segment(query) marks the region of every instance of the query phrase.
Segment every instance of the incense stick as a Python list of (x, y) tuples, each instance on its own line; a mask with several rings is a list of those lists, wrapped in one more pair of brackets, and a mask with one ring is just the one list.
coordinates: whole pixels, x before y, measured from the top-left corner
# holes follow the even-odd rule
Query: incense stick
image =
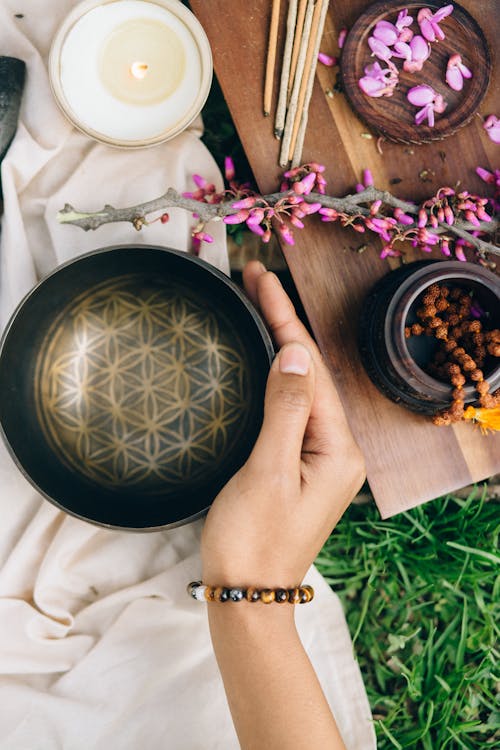
[(307, 0), (300, 0), (297, 16), (295, 34), (292, 53), (287, 93), (287, 98), (289, 101), (294, 80), (302, 35), (307, 4)]
[(300, 117), (300, 126), (297, 127), (297, 134), (295, 144), (293, 146), (293, 133), (290, 149), (293, 153), (291, 155), (292, 163), (292, 167), (299, 166), (301, 161), (303, 145), (307, 126), (309, 106), (313, 90), (318, 57), (329, 3), (329, 0), (320, 0), (323, 4), (321, 10), (313, 54), (313, 64), (310, 70), (303, 106), (302, 113)]
[(292, 159), (295, 149), (298, 133), (303, 111), (306, 107), (306, 93), (310, 88), (309, 101), (312, 90), (317, 63), (317, 57), (324, 27), (329, 0), (317, 0), (314, 13), (310, 35), (310, 40), (304, 67), (299, 94), (295, 119), (293, 126), (289, 152), (288, 156), (290, 161)]
[(282, 137), (285, 121), (287, 98), (287, 89), (289, 81), (292, 48), (294, 37), (297, 14), (297, 0), (289, 0), (289, 4), (287, 20), (287, 28), (281, 76), (279, 96), (276, 115), (274, 135), (279, 139)]
[(293, 127), (297, 111), (297, 106), (299, 93), (309, 41), (313, 15), (314, 7), (314, 0), (308, 0), (297, 65), (296, 73), (286, 118), (279, 161), (280, 166), (284, 167), (287, 166)]
[(280, 0), (273, 0), (271, 20), (269, 36), (268, 50), (265, 77), (264, 98), (263, 107), (265, 117), (269, 116), (271, 108), (271, 103), (276, 56), (280, 4)]

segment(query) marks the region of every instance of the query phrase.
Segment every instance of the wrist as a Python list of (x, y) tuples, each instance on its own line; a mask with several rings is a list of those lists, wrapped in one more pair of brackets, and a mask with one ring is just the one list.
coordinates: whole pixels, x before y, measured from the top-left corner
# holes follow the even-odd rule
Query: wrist
[(217, 632), (224, 631), (227, 635), (233, 628), (240, 637), (243, 633), (256, 635), (256, 636), (275, 633), (280, 634), (295, 632), (294, 605), (287, 604), (281, 605), (274, 604), (269, 605), (262, 602), (253, 602), (243, 601), (238, 603), (228, 602), (207, 602), (207, 614), (212, 635)]

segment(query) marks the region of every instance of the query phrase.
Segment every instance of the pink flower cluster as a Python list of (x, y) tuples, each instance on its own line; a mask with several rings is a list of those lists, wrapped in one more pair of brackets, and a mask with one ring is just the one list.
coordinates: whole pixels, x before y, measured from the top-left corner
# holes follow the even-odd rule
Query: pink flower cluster
[[(415, 34), (411, 28), (413, 21), (406, 8), (400, 12), (395, 23), (384, 20), (377, 22), (367, 42), (372, 53), (386, 64), (384, 68), (377, 62), (364, 68), (364, 76), (358, 81), (361, 90), (370, 97), (391, 96), (399, 82), (399, 71), (391, 58), (403, 59), (403, 70), (409, 73), (420, 72), (431, 53), (431, 43), (444, 39), (445, 35), (440, 26), (441, 22), (453, 12), (453, 5), (449, 4), (433, 12), (428, 8), (422, 8), (418, 11), (417, 18), (420, 34)], [(434, 127), (434, 113), (442, 113), (446, 107), (444, 98), (427, 85), (412, 87), (408, 93), (408, 100), (421, 108), (415, 117), (416, 124), (420, 126), (426, 119), (429, 126)], [(462, 89), (464, 78), (472, 78), (472, 73), (463, 63), (460, 55), (456, 54), (449, 58), (446, 75), (446, 81), (451, 88), (458, 91)]]
[(285, 242), (290, 245), (295, 244), (293, 230), (285, 220), (286, 218), (292, 226), (300, 229), (304, 227), (303, 218), (317, 212), (322, 207), (320, 202), (306, 202), (303, 198), (314, 191), (320, 194), (326, 193), (326, 181), (322, 174), (326, 168), (322, 165), (313, 162), (285, 172), (280, 191), (287, 194), (272, 206), (263, 198), (254, 194), (245, 197), (232, 203), (232, 208), (236, 209), (235, 213), (225, 216), (223, 220), (226, 224), (239, 224), (245, 222), (248, 229), (260, 236), (263, 242), (268, 243), (271, 237), (271, 220), (276, 218), (278, 225), (278, 231)]
[[(214, 184), (209, 182), (204, 178), (196, 173), (192, 177), (197, 189), (194, 191), (183, 192), (182, 197), (189, 198), (205, 203), (216, 204), (223, 202), (228, 195), (237, 196), (245, 195), (251, 192), (247, 184), (241, 185), (235, 181), (235, 168), (234, 163), (231, 157), (225, 157), (224, 171), (226, 180), (229, 186), (229, 190), (218, 193)], [(214, 241), (212, 236), (208, 233), (204, 231), (204, 225), (201, 221), (192, 231), (192, 247), (195, 254), (199, 254), (202, 242), (211, 243)], [(198, 214), (193, 213), (193, 218), (199, 219)], [(164, 218), (165, 214), (159, 219), (164, 223)]]
[(484, 120), (483, 127), (486, 131), (490, 139), (495, 143), (500, 144), (500, 119), (494, 115), (490, 115)]
[(446, 107), (446, 104), (442, 96), (436, 92), (433, 88), (427, 85), (422, 85), (411, 88), (408, 92), (407, 97), (409, 102), (415, 106), (421, 107), (415, 116), (415, 121), (418, 126), (427, 118), (429, 127), (433, 127), (435, 122), (434, 117), (434, 113), (443, 113)]
[(463, 87), (463, 82), (464, 78), (469, 79), (472, 77), (472, 71), (463, 64), (461, 56), (458, 54), (450, 56), (447, 64), (446, 79), (447, 84), (453, 89), (457, 91), (461, 91)]
[[(425, 253), (437, 248), (447, 257), (454, 255), (459, 260), (466, 260), (464, 249), (474, 249), (471, 243), (446, 233), (446, 226), (452, 227), (459, 218), (474, 227), (470, 233), (477, 238), (485, 234), (483, 224), (492, 221), (488, 208), (494, 213), (500, 212), (500, 169), (493, 172), (477, 167), (477, 173), (486, 183), (495, 187), (495, 197), (488, 199), (464, 190), (458, 192), (450, 187), (443, 187), (433, 196), (418, 206), (409, 202), (405, 212), (401, 207), (390, 207), (377, 197), (374, 201), (368, 192), (354, 213), (322, 204), (331, 202), (330, 198), (322, 198), (326, 193), (325, 167), (313, 161), (284, 173), (279, 195), (264, 197), (251, 190), (248, 185), (241, 185), (235, 181), (233, 163), (229, 158), (226, 162), (226, 176), (230, 188), (218, 194), (209, 183), (197, 175), (194, 179), (197, 189), (183, 196), (207, 203), (223, 204), (221, 214), (230, 208), (222, 220), (228, 225), (245, 224), (248, 229), (261, 237), (263, 242), (270, 242), (273, 225), (287, 245), (294, 245), (294, 229), (303, 229), (305, 217), (318, 212), (323, 222), (338, 222), (345, 227), (349, 226), (358, 233), (373, 232), (383, 241), (380, 258), (401, 256), (400, 243), (407, 241)], [(200, 221), (193, 231), (193, 247), (197, 253), (202, 242), (212, 243), (213, 239), (204, 229), (204, 224)], [(373, 177), (369, 169), (364, 169), (362, 181), (356, 185), (356, 192), (368, 191), (373, 185)], [(423, 109), (436, 101), (428, 92), (424, 95), (421, 91), (411, 97), (423, 104)], [(168, 215), (164, 214), (157, 220), (168, 221)]]
[[(368, 230), (378, 235), (384, 244), (380, 253), (380, 258), (398, 257), (402, 254), (396, 244), (407, 241), (415, 248), (427, 253), (438, 247), (444, 256), (448, 257), (452, 255), (461, 262), (467, 260), (463, 249), (472, 248), (472, 244), (460, 238), (455, 239), (445, 233), (435, 231), (444, 225), (452, 226), (459, 217), (478, 228), (482, 222), (491, 222), (491, 217), (486, 210), (487, 203), (491, 203), (494, 209), (498, 204), (480, 196), (472, 194), (465, 190), (458, 193), (450, 187), (441, 187), (438, 192), (419, 207), (416, 218), (398, 207), (392, 209), (392, 215), (381, 214), (382, 201), (378, 199), (370, 203), (368, 213), (360, 211), (358, 215), (350, 215), (329, 207), (322, 207), (319, 212), (323, 222), (339, 221), (344, 226), (351, 226), (356, 232), (363, 233)], [(478, 167), (478, 173), (488, 184), (495, 184), (497, 188), (497, 197), (500, 201), (500, 169), (493, 174)], [(374, 184), (370, 170), (364, 170), (362, 183), (358, 183), (355, 190), (359, 193)], [(471, 232), (473, 236), (481, 236), (479, 229)]]
[[(481, 222), (491, 222), (491, 217), (486, 210), (488, 199), (471, 193), (466, 190), (457, 193), (452, 187), (441, 187), (437, 194), (423, 203), (418, 213), (417, 225), (420, 232), (428, 233), (425, 238), (428, 247), (412, 242), (413, 246), (428, 252), (432, 249), (430, 245), (439, 244), (442, 254), (448, 257), (453, 254), (450, 246), (451, 238), (446, 235), (434, 235), (427, 230), (429, 226), (435, 230), (442, 223), (452, 226), (458, 217), (479, 228)], [(453, 248), (455, 257), (461, 261), (465, 261), (464, 248), (473, 246), (465, 240), (458, 238), (454, 242)], [(480, 231), (474, 230), (470, 233), (474, 236), (479, 236)], [(422, 240), (425, 235), (419, 234), (417, 239)], [(428, 241), (430, 236), (432, 241)]]
[(500, 169), (497, 169), (492, 172), (481, 167), (477, 167), (476, 172), (481, 179), (486, 183), (494, 186), (495, 190), (493, 197), (489, 201), (494, 214), (500, 213)]
[(365, 75), (359, 80), (359, 84), (364, 93), (374, 98), (392, 96), (399, 79), (398, 70), (394, 64), (388, 59), (386, 68), (382, 68), (379, 61), (365, 67)]

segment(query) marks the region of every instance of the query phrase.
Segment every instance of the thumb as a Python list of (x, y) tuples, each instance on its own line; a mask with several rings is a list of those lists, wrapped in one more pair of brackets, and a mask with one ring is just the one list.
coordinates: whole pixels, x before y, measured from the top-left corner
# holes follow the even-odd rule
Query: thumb
[(285, 345), (278, 353), (272, 365), (268, 379), (265, 398), (263, 425), (250, 459), (251, 463), (258, 466), (260, 471), (283, 472), (300, 472), (300, 460), (305, 430), (309, 419), (314, 395), (314, 364), (309, 350), (301, 344), (293, 342)]

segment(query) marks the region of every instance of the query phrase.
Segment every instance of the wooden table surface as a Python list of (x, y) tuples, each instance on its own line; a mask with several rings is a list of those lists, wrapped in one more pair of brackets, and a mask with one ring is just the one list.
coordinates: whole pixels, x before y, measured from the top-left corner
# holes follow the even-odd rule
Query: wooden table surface
[[(363, 298), (375, 281), (399, 263), (383, 261), (377, 257), (381, 247), (375, 239), (361, 255), (355, 250), (366, 242), (363, 235), (311, 218), (303, 231), (296, 231), (296, 246), (282, 248), (318, 343), (339, 390), (353, 430), (365, 456), (369, 483), (382, 517), (387, 517), (500, 471), (500, 434), (485, 436), (464, 422), (448, 428), (435, 427), (425, 418), (403, 409), (381, 395), (366, 375), (359, 358), (356, 343), (357, 318)], [(371, 168), (377, 188), (389, 189), (400, 198), (422, 199), (431, 195), (441, 184), (454, 184), (459, 180), (471, 190), (484, 193), (488, 188), (474, 175), (475, 166), (500, 167), (500, 146), (491, 143), (482, 129), (479, 117), (450, 137), (433, 144), (413, 146), (384, 142), (379, 154), (376, 139), (363, 137), (369, 130), (350, 109), (343, 96), (337, 93), (331, 99), (325, 92), (334, 87), (335, 70), (318, 65), (302, 162), (314, 160), (325, 164), (329, 194), (342, 195), (351, 190), (365, 168)], [(279, 184), (278, 143), (273, 136), (273, 120), (262, 116), (263, 80), (271, 0), (192, 0), (190, 5), (205, 28), (212, 46), (215, 70), (261, 192), (273, 192)], [(494, 72), (480, 115), (500, 114), (500, 72), (499, 59), (500, 17), (497, 0), (463, 0), (462, 4), (481, 25), (489, 43)], [(337, 37), (341, 27), (350, 27), (369, 3), (365, 0), (348, 0), (342, 3), (331, 2), (321, 49), (328, 54), (338, 54)], [(283, 20), (280, 26), (280, 43), (285, 24)], [(423, 169), (427, 171), (427, 181), (422, 180)], [(283, 17), (288, 3), (282, 2)]]

